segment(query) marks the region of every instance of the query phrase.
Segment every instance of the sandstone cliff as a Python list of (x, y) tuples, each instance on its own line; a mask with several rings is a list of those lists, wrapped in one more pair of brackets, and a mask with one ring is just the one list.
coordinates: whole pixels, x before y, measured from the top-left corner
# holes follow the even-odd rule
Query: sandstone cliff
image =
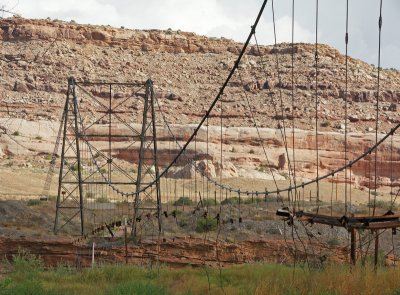
[[(0, 38), (2, 45), (0, 51), (0, 103), (3, 110), (8, 103), (8, 111), (19, 110), (18, 116), (32, 119), (58, 117), (66, 89), (67, 77), (73, 75), (79, 80), (132, 81), (144, 81), (149, 77), (153, 79), (159, 96), (163, 102), (171, 123), (196, 123), (215, 95), (233, 64), (242, 45), (231, 40), (211, 38), (190, 33), (169, 30), (165, 31), (154, 30), (144, 31), (63, 22), (55, 20), (31, 20), (18, 18), (0, 19)], [(283, 113), (274, 111), (272, 103), (280, 104), (280, 98), (282, 93), (284, 111), (282, 116), (289, 120), (293, 119), (291, 107), (291, 44), (281, 44), (275, 49), (271, 46), (262, 46), (260, 51), (252, 44), (240, 67), (241, 79), (235, 74), (226, 92), (224, 99), (224, 123), (228, 126), (253, 126), (248, 119), (249, 111), (245, 100), (246, 94), (254, 108), (259, 126), (274, 127)], [(344, 56), (330, 46), (320, 45), (318, 82), (319, 107), (318, 114), (322, 130), (342, 129), (344, 121), (344, 87), (345, 73)], [(377, 68), (361, 61), (349, 58), (349, 111), (350, 129), (363, 132), (374, 127), (377, 80)], [(295, 108), (294, 112), (295, 126), (302, 129), (313, 129), (315, 110), (314, 105), (315, 91), (314, 46), (308, 44), (295, 44), (294, 82)], [(400, 75), (398, 71), (384, 69), (381, 74), (380, 110), (381, 132), (400, 120), (397, 110), (397, 104), (400, 99)], [(279, 58), (279, 82), (275, 58)], [(180, 116), (170, 111), (177, 110)]]
[[(0, 138), (0, 157), (20, 155), (29, 157), (51, 151), (67, 87), (67, 77), (74, 76), (81, 81), (144, 81), (149, 78), (154, 80), (157, 96), (169, 123), (180, 125), (176, 127), (176, 134), (190, 134), (191, 129), (183, 125), (197, 123), (218, 91), (235, 61), (242, 44), (223, 38), (211, 38), (181, 31), (136, 30), (79, 24), (54, 20), (33, 20), (18, 18), (0, 19), (0, 109), (0, 134), (9, 134)], [(304, 177), (313, 177), (315, 173), (315, 132), (309, 130), (315, 129), (315, 87), (314, 46), (310, 44), (295, 44), (294, 79), (294, 91), (295, 105), (292, 111), (291, 49), (290, 44), (279, 44), (276, 49), (272, 46), (250, 46), (239, 69), (240, 75), (234, 75), (222, 99), (223, 126), (228, 127), (224, 135), (225, 160), (234, 166), (228, 166), (227, 176), (264, 177), (266, 164), (251, 117), (252, 111), (259, 126), (265, 128), (282, 127), (282, 117), (287, 128), (291, 128), (293, 122), (296, 129), (295, 147), (298, 151), (298, 168)], [(345, 118), (345, 57), (334, 48), (321, 44), (319, 48), (318, 95), (319, 106), (318, 110), (321, 156), (320, 166), (323, 172), (329, 172), (343, 162), (343, 137)], [(376, 112), (377, 67), (349, 57), (348, 86), (348, 126), (351, 133), (349, 145), (349, 158), (354, 158), (373, 144)], [(400, 99), (400, 72), (390, 69), (383, 69), (381, 73), (379, 112), (379, 133), (385, 133), (400, 120), (397, 105)], [(272, 168), (287, 172), (287, 163), (281, 160), (284, 149), (279, 130), (263, 129), (263, 140), (269, 150)], [(398, 167), (398, 141), (394, 140), (394, 157), (390, 157), (390, 148), (387, 144), (382, 148), (380, 162), (381, 184), (387, 184), (391, 167)], [(353, 182), (365, 184), (370, 168), (368, 158), (353, 168)], [(209, 121), (210, 125), (219, 126), (222, 106), (218, 104)], [(114, 151), (122, 160), (134, 161), (132, 151), (121, 148)], [(139, 104), (128, 111), (130, 116), (140, 123), (142, 110)], [(106, 90), (100, 87), (91, 89), (91, 95), (102, 97)], [(211, 133), (211, 141), (218, 141), (218, 126)], [(219, 152), (216, 144), (210, 151), (211, 157)], [(121, 98), (125, 94), (115, 91), (114, 98)], [(214, 156), (214, 166), (218, 169), (218, 160)], [(398, 179), (398, 168), (393, 176)], [(248, 108), (247, 99), (252, 107)], [(279, 67), (275, 66), (278, 58)]]

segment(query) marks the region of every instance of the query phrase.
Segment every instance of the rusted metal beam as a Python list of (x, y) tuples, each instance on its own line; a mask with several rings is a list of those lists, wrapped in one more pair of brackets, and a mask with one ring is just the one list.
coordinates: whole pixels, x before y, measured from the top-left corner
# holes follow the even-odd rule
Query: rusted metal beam
[[(310, 223), (315, 223), (322, 224), (339, 227), (344, 227), (349, 230), (356, 229), (369, 229), (374, 230), (390, 228), (395, 228), (400, 227), (400, 215), (367, 216), (359, 216), (355, 217), (343, 216), (342, 217), (303, 212), (299, 210), (295, 215), (297, 218)], [(276, 214), (283, 217), (289, 217), (294, 216), (287, 207), (282, 209), (278, 210)]]
[(111, 236), (112, 237), (114, 237), (114, 233), (112, 231), (110, 227), (106, 222), (105, 225)]
[(375, 230), (384, 229), (395, 228), (400, 227), (400, 221), (398, 220), (394, 221), (380, 222), (374, 222), (367, 224), (369, 225), (361, 224), (357, 224), (353, 226), (353, 227), (361, 229), (368, 229)]
[(339, 222), (349, 224), (364, 224), (382, 222), (389, 222), (400, 221), (400, 215), (395, 215), (373, 216), (359, 216), (355, 217), (341, 216), (343, 217), (335, 216), (325, 215), (310, 213), (305, 213), (305, 212), (300, 215), (306, 217), (307, 219), (320, 220), (336, 223), (339, 221)]

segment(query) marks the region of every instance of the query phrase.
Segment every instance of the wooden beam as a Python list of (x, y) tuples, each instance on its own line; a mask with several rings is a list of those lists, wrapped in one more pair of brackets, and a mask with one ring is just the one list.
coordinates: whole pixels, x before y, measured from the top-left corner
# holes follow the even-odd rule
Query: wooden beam
[(359, 229), (373, 229), (371, 230), (390, 228), (395, 228), (400, 227), (400, 215), (369, 216), (361, 216), (355, 217), (341, 216), (343, 217), (325, 215), (303, 212), (299, 218), (310, 223), (316, 223), (340, 227), (344, 227), (350, 230), (350, 229), (354, 228)]

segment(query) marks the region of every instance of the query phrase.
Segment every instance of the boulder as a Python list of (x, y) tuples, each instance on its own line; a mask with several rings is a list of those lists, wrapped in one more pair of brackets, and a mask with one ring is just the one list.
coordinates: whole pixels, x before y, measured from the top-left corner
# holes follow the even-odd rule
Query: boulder
[(26, 83), (20, 81), (16, 81), (14, 85), (14, 86), (13, 90), (17, 92), (25, 92), (23, 93), (29, 92), (29, 89), (27, 85), (26, 84)]
[(397, 110), (397, 104), (395, 103), (391, 103), (388, 109), (388, 111), (396, 112)]

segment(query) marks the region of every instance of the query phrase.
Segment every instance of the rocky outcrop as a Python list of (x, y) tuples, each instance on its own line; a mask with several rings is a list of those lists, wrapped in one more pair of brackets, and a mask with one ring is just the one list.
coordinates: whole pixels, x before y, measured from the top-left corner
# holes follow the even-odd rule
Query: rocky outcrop
[[(136, 246), (128, 245), (128, 263), (149, 263), (157, 261), (161, 263), (174, 266), (197, 265), (222, 266), (227, 265), (257, 262), (291, 263), (293, 259), (292, 251), (293, 245), (291, 241), (271, 240), (254, 240), (231, 243), (188, 237), (165, 239), (158, 244), (155, 240), (143, 241)], [(3, 258), (10, 258), (21, 251), (26, 251), (40, 256), (46, 266), (58, 266), (60, 263), (80, 267), (90, 267), (92, 256), (91, 245), (76, 245), (66, 239), (48, 239), (16, 238), (0, 237), (0, 253)], [(125, 263), (125, 246), (95, 246), (95, 263)], [(307, 259), (313, 260), (324, 255), (332, 261), (345, 263), (348, 251), (344, 248), (334, 247), (313, 243), (312, 248), (319, 254), (314, 257), (310, 252)], [(298, 259), (306, 259), (300, 251), (296, 254)]]
[[(169, 30), (165, 31), (155, 30), (148, 30), (144, 31), (112, 28), (108, 26), (100, 26), (81, 25), (74, 22), (63, 22), (55, 20), (28, 20), (20, 18), (12, 18), (10, 19), (2, 19), (0, 22), (1, 27), (0, 40), (8, 42), (26, 41), (33, 40), (68, 40), (75, 43), (119, 47), (126, 49), (140, 50), (145, 52), (152, 51), (172, 53), (220, 53), (225, 52), (238, 53), (241, 49), (240, 45), (233, 41), (223, 38), (209, 38), (186, 32)], [(255, 52), (254, 49), (249, 52)]]
[[(204, 113), (221, 85), (222, 79), (232, 67), (242, 44), (223, 38), (210, 38), (186, 32), (167, 30), (136, 30), (79, 24), (54, 20), (33, 20), (18, 18), (0, 19), (0, 66), (2, 75), (0, 108), (9, 106), (15, 116), (36, 120), (48, 116), (58, 117), (65, 97), (67, 76), (74, 75), (77, 80), (106, 81), (144, 81), (151, 76), (156, 86), (156, 94), (170, 122), (185, 124), (197, 122)], [(310, 44), (295, 44), (295, 56), (293, 88), (296, 100), (294, 111), (291, 105), (291, 44), (280, 44), (276, 47), (263, 45), (260, 49), (250, 46), (240, 65), (241, 77), (234, 76), (228, 85), (223, 98), (223, 113), (217, 111), (210, 113), (210, 123), (216, 125), (222, 116), (224, 126), (254, 126), (246, 99), (246, 95), (260, 127), (275, 127), (283, 124), (282, 119), (286, 120), (287, 127), (294, 121), (296, 128), (305, 129), (313, 128), (312, 118), (315, 113), (315, 91), (314, 46)], [(335, 49), (321, 43), (319, 47), (318, 96), (320, 107), (318, 115), (322, 130), (326, 131), (340, 129), (344, 122), (345, 76), (345, 58)], [(349, 57), (348, 70), (348, 111), (351, 130), (361, 132), (373, 128), (376, 112), (377, 68)], [(382, 69), (381, 74), (379, 99), (381, 130), (386, 130), (400, 119), (396, 111), (400, 98), (400, 74), (397, 70)], [(98, 87), (89, 90), (94, 95), (103, 98), (107, 91)], [(114, 98), (123, 98), (128, 94), (114, 89)], [(141, 117), (141, 109), (138, 105), (133, 107), (133, 116)], [(279, 60), (279, 70), (276, 66), (277, 56)], [(21, 112), (29, 108), (32, 112)]]
[[(161, 110), (169, 124), (176, 126), (174, 132), (178, 141), (184, 143), (190, 136), (218, 91), (224, 78), (232, 67), (242, 44), (222, 38), (211, 38), (181, 31), (139, 30), (86, 25), (52, 20), (33, 20), (18, 18), (0, 19), (0, 68), (1, 72), (0, 95), (0, 108), (7, 111), (0, 114), (0, 132), (9, 134), (0, 138), (3, 155), (37, 156), (52, 152), (54, 141), (48, 139), (49, 134), (54, 135), (64, 105), (67, 77), (73, 75), (79, 81), (127, 81), (144, 82), (150, 75), (154, 81), (157, 103), (157, 121), (161, 122)], [(292, 145), (292, 128), (295, 128), (296, 169), (303, 178), (314, 178), (316, 166), (315, 149), (315, 115), (318, 119), (319, 168), (323, 174), (344, 164), (344, 129), (347, 120), (349, 159), (353, 159), (373, 145), (376, 119), (377, 68), (352, 58), (348, 59), (348, 92), (345, 91), (345, 58), (339, 51), (324, 44), (319, 45), (318, 85), (315, 85), (314, 46), (310, 44), (295, 44), (294, 82), (291, 78), (291, 44), (280, 44), (276, 46), (262, 46), (259, 50), (250, 46), (240, 65), (240, 76), (234, 75), (208, 119), (209, 131), (204, 125), (197, 135), (198, 147), (190, 146), (176, 164), (175, 176), (194, 177), (193, 168), (183, 167), (190, 159), (201, 165), (207, 162), (215, 169), (206, 173), (212, 177), (245, 177), (271, 179), (271, 169), (282, 174), (276, 177), (286, 178), (289, 165), (282, 136), (286, 134), (290, 156)], [(400, 97), (400, 72), (383, 68), (380, 74), (379, 111), (379, 133), (388, 132), (400, 119), (397, 107)], [(134, 95), (135, 103), (125, 104), (118, 109), (118, 114), (139, 130), (142, 118), (144, 89), (113, 87), (112, 98), (115, 105)], [(77, 90), (81, 111), (86, 120), (92, 120), (99, 108), (91, 97), (108, 104), (109, 88), (94, 86)], [(390, 158), (387, 144), (379, 152), (379, 185), (386, 183), (388, 177), (398, 178), (399, 162), (398, 155), (400, 143), (394, 139), (394, 157)], [(171, 149), (169, 132), (164, 126), (158, 128), (159, 147), (158, 156), (161, 166), (170, 163), (177, 154), (177, 146)], [(138, 144), (124, 148), (127, 138), (121, 136), (112, 146), (115, 158), (130, 164), (138, 162)], [(366, 159), (354, 165), (352, 171), (355, 183), (365, 183), (364, 178), (369, 177), (370, 161)], [(98, 137), (90, 139), (103, 146), (109, 129), (101, 125), (108, 121), (103, 118), (92, 128)], [(124, 134), (118, 126), (113, 126), (112, 134)], [(315, 110), (315, 88), (318, 93), (318, 111)], [(219, 155), (222, 131), (223, 160)], [(267, 161), (260, 143), (260, 137), (268, 155)], [(296, 103), (292, 106), (292, 86)], [(348, 110), (345, 119), (345, 99)], [(21, 136), (11, 136), (15, 131)], [(254, 127), (257, 123), (260, 135)], [(275, 66), (279, 58), (279, 69)], [(206, 141), (210, 146), (210, 151), (206, 147)]]
[[(241, 127), (227, 127), (223, 128), (222, 147), (223, 153), (221, 159), (221, 130), (219, 126), (209, 126), (200, 128), (195, 142), (190, 143), (186, 150), (173, 166), (167, 177), (188, 179), (203, 175), (213, 178), (234, 178), (239, 177), (259, 179), (272, 179), (272, 172), (279, 181), (288, 177), (289, 165), (284, 142), (280, 129)], [(7, 131), (9, 135), (19, 128), (20, 136), (0, 136), (0, 150), (7, 151), (8, 156), (17, 155), (27, 157), (45, 155), (52, 152), (57, 128), (58, 122), (50, 125), (45, 121), (34, 122), (16, 119), (7, 121), (10, 127)], [(319, 166), (320, 176), (345, 165), (344, 155), (345, 137), (343, 133), (335, 132), (319, 132), (318, 137), (319, 159)], [(295, 130), (295, 138), (294, 142), (296, 165), (296, 176), (307, 179), (315, 178), (316, 162), (316, 140), (315, 131)], [(378, 150), (377, 173), (379, 177), (377, 184), (386, 186), (400, 182), (400, 141), (396, 136), (381, 145)], [(173, 125), (169, 128), (160, 125), (157, 130), (158, 144), (158, 151), (157, 156), (160, 167), (165, 167), (171, 163), (177, 155), (180, 149), (169, 135), (170, 130), (175, 135), (181, 147), (193, 131), (193, 125)], [(113, 158), (131, 169), (139, 163), (139, 142), (132, 143), (124, 137), (127, 131), (122, 124), (113, 124), (112, 135), (119, 135), (112, 144), (112, 152)], [(355, 159), (360, 155), (369, 150), (375, 143), (375, 133), (363, 134), (349, 133), (347, 137), (347, 148), (349, 161)], [(351, 170), (353, 183), (364, 186), (367, 182), (370, 187), (370, 175), (374, 176), (375, 167), (374, 153), (352, 165)], [(99, 150), (108, 153), (108, 124), (97, 124), (90, 130), (92, 137), (86, 138)], [(293, 166), (293, 145), (292, 134), (288, 132), (286, 141), (289, 154), (289, 159)], [(148, 150), (145, 155), (147, 165), (152, 165), (153, 154)], [(335, 181), (344, 182), (344, 174), (340, 173)], [(133, 130), (140, 130), (141, 124), (131, 124)], [(382, 138), (385, 134), (378, 134), (378, 140)], [(267, 156), (264, 155), (264, 146)], [(0, 124), (5, 120), (0, 120)]]

